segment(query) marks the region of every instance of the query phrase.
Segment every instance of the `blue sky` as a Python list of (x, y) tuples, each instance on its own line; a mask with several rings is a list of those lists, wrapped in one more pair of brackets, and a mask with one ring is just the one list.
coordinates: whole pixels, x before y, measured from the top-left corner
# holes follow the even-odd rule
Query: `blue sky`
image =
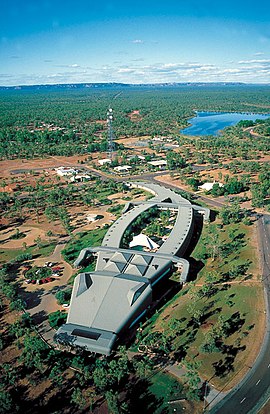
[(263, 83), (270, 83), (270, 9), (268, 1), (219, 0), (167, 0), (163, 1), (143, 0), (131, 1), (113, 0), (109, 1), (77, 0), (2, 0), (0, 20), (0, 85), (7, 85), (100, 82), (149, 83), (162, 82), (210, 82), (221, 81)]

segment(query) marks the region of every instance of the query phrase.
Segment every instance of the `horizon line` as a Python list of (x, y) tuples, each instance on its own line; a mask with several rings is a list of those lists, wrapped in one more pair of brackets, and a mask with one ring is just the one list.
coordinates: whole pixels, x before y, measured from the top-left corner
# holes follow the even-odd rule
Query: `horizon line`
[(14, 88), (42, 87), (72, 86), (102, 85), (113, 85), (134, 86), (155, 86), (164, 85), (164, 86), (189, 85), (239, 85), (270, 86), (270, 82), (248, 82), (226, 81), (220, 81), (198, 82), (188, 82), (190, 81), (182, 82), (162, 82), (136, 83), (114, 82), (105, 82), (99, 81), (101, 82), (80, 82), (76, 83), (72, 82), (58, 83), (45, 83), (29, 84), (7, 85), (0, 85), (0, 88), (7, 88), (5, 89)]

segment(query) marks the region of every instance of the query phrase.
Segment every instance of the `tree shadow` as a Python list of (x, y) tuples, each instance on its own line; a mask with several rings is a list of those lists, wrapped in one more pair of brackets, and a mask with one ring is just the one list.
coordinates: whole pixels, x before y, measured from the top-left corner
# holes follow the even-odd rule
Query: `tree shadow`
[(36, 307), (41, 303), (41, 299), (44, 294), (44, 289), (40, 288), (37, 290), (33, 292), (27, 292), (22, 286), (19, 291), (21, 298), (26, 304), (26, 308), (27, 310), (32, 309)]
[(39, 325), (46, 320), (47, 320), (47, 313), (43, 310), (41, 311), (36, 313), (32, 315), (32, 318), (35, 325)]
[(174, 360), (179, 362), (183, 360), (186, 357), (187, 353), (187, 347), (183, 345), (181, 345), (174, 353)]
[(217, 362), (213, 363), (213, 366), (215, 370), (215, 375), (221, 378), (225, 377), (230, 372), (234, 371), (234, 362), (238, 352), (245, 351), (246, 347), (247, 346), (235, 347), (232, 345), (222, 345), (222, 353), (223, 353), (227, 354), (224, 360), (221, 359)]
[(225, 291), (231, 288), (231, 285), (228, 283), (226, 283), (220, 287), (219, 290), (220, 291)]
[(209, 218), (211, 223), (215, 221), (218, 214), (218, 211), (214, 210), (211, 209), (210, 212), (210, 216)]
[(201, 260), (197, 260), (192, 257), (189, 257), (188, 259), (190, 266), (189, 272), (188, 275), (188, 281), (192, 281), (196, 280), (199, 273), (205, 265)]
[(73, 386), (75, 385), (74, 381), (65, 381), (63, 385), (61, 385), (61, 390), (54, 388), (58, 387), (53, 384), (47, 388), (43, 393), (33, 400), (29, 401), (29, 404), (25, 406), (23, 410), (24, 414), (31, 414), (35, 413), (44, 414), (61, 412), (67, 412), (76, 414), (80, 411), (77, 406), (75, 408), (71, 402), (71, 398), (73, 390)]
[(240, 330), (243, 325), (244, 325), (245, 321), (245, 320), (243, 317), (242, 319), (239, 311), (238, 311), (234, 313), (227, 321), (229, 325), (227, 329), (226, 330), (226, 336), (229, 336)]
[(194, 218), (194, 227), (192, 236), (188, 247), (185, 253), (185, 257), (191, 256), (190, 255), (195, 248), (200, 238), (202, 232), (203, 226), (203, 216), (195, 211)]
[(205, 323), (207, 319), (216, 314), (221, 312), (222, 310), (221, 306), (211, 310), (203, 315), (201, 319), (201, 324)]

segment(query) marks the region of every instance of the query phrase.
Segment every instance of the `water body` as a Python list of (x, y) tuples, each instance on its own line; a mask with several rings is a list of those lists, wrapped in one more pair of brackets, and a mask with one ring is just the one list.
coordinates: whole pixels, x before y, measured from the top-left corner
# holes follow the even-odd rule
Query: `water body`
[(192, 125), (184, 129), (180, 130), (180, 133), (192, 136), (219, 135), (221, 131), (226, 127), (236, 125), (239, 121), (244, 120), (250, 120), (254, 121), (257, 119), (266, 119), (270, 117), (270, 114), (239, 113), (231, 113), (209, 112), (196, 112), (197, 115), (189, 120)]

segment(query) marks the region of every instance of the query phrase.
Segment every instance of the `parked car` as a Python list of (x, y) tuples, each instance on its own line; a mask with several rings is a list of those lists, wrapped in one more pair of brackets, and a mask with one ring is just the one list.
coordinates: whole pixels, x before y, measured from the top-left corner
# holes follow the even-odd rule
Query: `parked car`
[(67, 309), (71, 306), (68, 304), (63, 304), (62, 307), (66, 309)]
[(49, 261), (45, 262), (46, 263), (42, 266), (45, 267), (52, 267), (53, 265), (53, 263), (51, 262), (47, 262)]
[(58, 272), (62, 270), (62, 268), (58, 266), (57, 267), (53, 267), (52, 270), (54, 272)]
[(52, 282), (54, 279), (51, 277), (47, 277), (46, 279), (45, 277), (46, 282)]

